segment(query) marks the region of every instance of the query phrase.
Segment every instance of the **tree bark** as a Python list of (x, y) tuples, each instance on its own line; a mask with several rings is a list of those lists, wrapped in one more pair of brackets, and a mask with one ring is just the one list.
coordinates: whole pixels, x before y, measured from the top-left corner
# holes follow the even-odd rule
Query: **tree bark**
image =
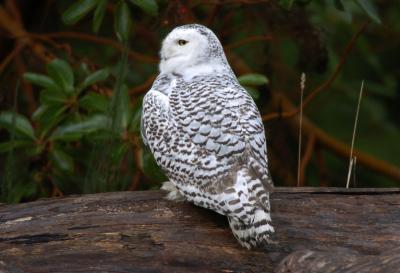
[(271, 194), (272, 218), (276, 232), (276, 244), (249, 250), (242, 248), (233, 237), (225, 217), (185, 202), (175, 203), (163, 199), (164, 193), (159, 191), (106, 193), (41, 200), (29, 203), (0, 206), (0, 272), (11, 273), (34, 272), (42, 273), (53, 272), (268, 272), (397, 272), (400, 267), (400, 189), (376, 189), (350, 190), (322, 188), (278, 188)]

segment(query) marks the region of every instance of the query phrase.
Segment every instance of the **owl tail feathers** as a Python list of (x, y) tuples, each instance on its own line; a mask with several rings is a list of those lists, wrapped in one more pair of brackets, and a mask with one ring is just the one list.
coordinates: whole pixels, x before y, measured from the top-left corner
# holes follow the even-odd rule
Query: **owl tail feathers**
[(249, 249), (261, 245), (274, 243), (270, 236), (274, 233), (274, 229), (271, 225), (271, 221), (270, 214), (262, 209), (257, 209), (255, 212), (254, 219), (252, 223), (246, 223), (236, 218), (232, 217), (228, 217), (229, 223), (232, 231), (235, 237), (241, 245)]

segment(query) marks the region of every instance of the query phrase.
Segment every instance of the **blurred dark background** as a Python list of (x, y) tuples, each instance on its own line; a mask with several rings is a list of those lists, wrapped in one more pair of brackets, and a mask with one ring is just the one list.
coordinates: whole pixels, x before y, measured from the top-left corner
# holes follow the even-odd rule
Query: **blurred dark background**
[[(157, 74), (158, 54), (163, 37), (176, 26), (188, 23), (201, 23), (212, 29), (220, 39), (233, 69), (255, 100), (265, 121), (270, 169), (276, 186), (346, 186), (351, 142), (361, 82), (365, 80), (353, 153), (356, 159), (350, 179), (350, 187), (392, 187), (400, 184), (400, 34), (400, 7), (396, 1), (370, 0), (332, 0), (318, 1), (296, 0), (237, 1), (91, 0), (5, 0), (0, 3), (0, 143), (1, 197), (3, 202), (22, 202), (44, 197), (107, 191), (157, 189), (166, 178), (154, 163), (152, 156), (142, 143), (139, 130), (142, 98)], [(300, 83), (301, 73), (305, 73), (304, 106), (300, 181), (297, 180), (298, 164)]]

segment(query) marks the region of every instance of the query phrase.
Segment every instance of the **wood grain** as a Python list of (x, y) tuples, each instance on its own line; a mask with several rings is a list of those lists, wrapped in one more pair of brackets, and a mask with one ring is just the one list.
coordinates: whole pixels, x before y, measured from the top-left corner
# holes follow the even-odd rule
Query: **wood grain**
[(164, 193), (160, 191), (106, 193), (41, 200), (29, 203), (0, 206), (0, 272), (10, 273), (33, 272), (43, 273), (54, 272), (271, 272), (396, 272), (400, 266), (400, 189), (383, 190), (375, 189), (353, 190), (298, 188), (277, 188), (272, 195), (272, 217), (276, 232), (276, 244), (249, 251), (239, 245), (231, 233), (225, 217), (187, 203), (174, 203), (163, 199)]

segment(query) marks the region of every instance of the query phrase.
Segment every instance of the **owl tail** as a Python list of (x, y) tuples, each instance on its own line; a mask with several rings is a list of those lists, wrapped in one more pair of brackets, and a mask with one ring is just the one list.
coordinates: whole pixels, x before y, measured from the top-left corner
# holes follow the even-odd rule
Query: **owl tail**
[(274, 233), (274, 229), (271, 225), (271, 218), (269, 213), (258, 207), (255, 211), (254, 218), (253, 222), (249, 223), (245, 223), (237, 218), (232, 217), (228, 217), (229, 224), (234, 235), (241, 245), (249, 249), (252, 247), (259, 246), (264, 244), (268, 244), (273, 242), (270, 236)]

